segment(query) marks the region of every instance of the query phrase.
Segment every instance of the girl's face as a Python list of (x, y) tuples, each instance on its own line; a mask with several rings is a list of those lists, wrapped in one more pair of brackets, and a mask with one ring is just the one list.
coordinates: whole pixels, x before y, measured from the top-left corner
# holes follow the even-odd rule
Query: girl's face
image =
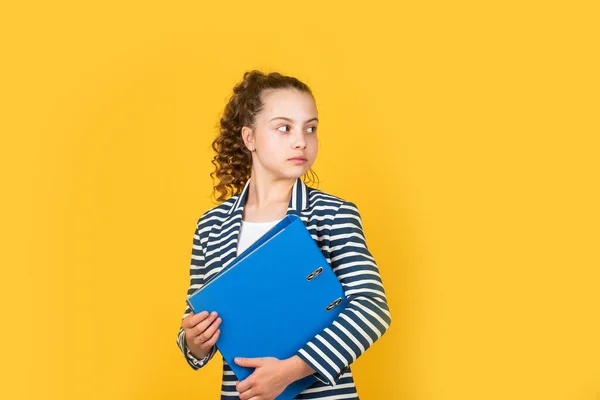
[(310, 169), (316, 158), (318, 149), (317, 130), (318, 125), (316, 103), (310, 94), (293, 89), (278, 89), (274, 90), (266, 90), (261, 93), (263, 108), (256, 116), (254, 131), (244, 127), (243, 136), (246, 144), (254, 147), (256, 151), (252, 153), (253, 170), (261, 174), (266, 173), (276, 178), (298, 178), (304, 174)]

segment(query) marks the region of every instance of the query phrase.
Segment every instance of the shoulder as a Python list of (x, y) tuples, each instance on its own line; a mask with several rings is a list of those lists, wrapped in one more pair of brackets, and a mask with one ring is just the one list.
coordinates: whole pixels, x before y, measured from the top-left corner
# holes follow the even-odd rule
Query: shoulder
[(331, 193), (307, 186), (307, 190), (308, 202), (309, 207), (314, 206), (323, 205), (340, 206), (347, 201), (342, 198)]
[(315, 188), (307, 187), (308, 199), (308, 208), (312, 214), (316, 213), (321, 214), (334, 215), (341, 215), (350, 213), (359, 216), (358, 206), (351, 200)]
[(196, 227), (198, 231), (202, 231), (213, 226), (217, 224), (221, 224), (231, 216), (230, 211), (240, 195), (236, 195), (229, 198), (223, 202), (207, 210), (198, 218)]

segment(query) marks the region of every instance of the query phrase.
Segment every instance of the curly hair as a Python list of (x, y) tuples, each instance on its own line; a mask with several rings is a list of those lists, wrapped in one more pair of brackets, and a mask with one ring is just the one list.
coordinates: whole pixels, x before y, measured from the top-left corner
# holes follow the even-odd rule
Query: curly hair
[[(218, 202), (222, 202), (231, 196), (241, 193), (251, 174), (252, 160), (251, 152), (247, 149), (242, 138), (241, 131), (244, 126), (253, 127), (255, 123), (257, 114), (261, 111), (263, 106), (260, 96), (263, 91), (269, 89), (285, 89), (292, 88), (313, 95), (308, 86), (294, 77), (286, 76), (276, 72), (266, 74), (257, 70), (244, 72), (243, 80), (236, 85), (220, 119), (219, 135), (213, 140), (212, 147), (216, 153), (212, 161), (215, 171), (210, 174), (213, 181), (213, 195)], [(308, 184), (319, 181), (316, 173), (311, 169), (303, 176), (303, 181)], [(214, 185), (215, 178), (219, 181)]]

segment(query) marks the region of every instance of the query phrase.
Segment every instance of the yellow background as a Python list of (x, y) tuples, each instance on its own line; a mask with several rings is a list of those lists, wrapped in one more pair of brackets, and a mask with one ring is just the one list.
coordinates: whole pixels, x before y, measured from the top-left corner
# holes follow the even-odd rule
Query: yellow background
[(394, 319), (391, 330), (352, 366), (361, 399), (471, 400), (600, 399), (599, 110), (599, 12), (593, 1), (509, 2), (462, 1), (434, 2), (225, 2), (221, 5), (198, 2), (54, 2), (5, 3), (0, 12), (1, 67), (2, 275), (1, 399), (216, 399), (220, 390), (220, 360), (195, 373), (185, 362), (175, 343), (187, 289), (193, 230), (198, 216), (211, 206), (212, 141), (220, 113), (232, 89), (246, 70), (257, 68), (298, 76), (314, 90), (321, 120), (319, 157), (315, 165), (323, 190), (355, 202), (361, 211), (368, 243), (380, 267)]

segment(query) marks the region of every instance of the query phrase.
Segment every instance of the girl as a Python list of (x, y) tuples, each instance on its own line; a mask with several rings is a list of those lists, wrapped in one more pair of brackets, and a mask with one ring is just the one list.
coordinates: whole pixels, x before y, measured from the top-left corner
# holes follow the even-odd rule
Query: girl
[[(220, 121), (220, 135), (213, 141), (215, 171), (210, 175), (218, 180), (213, 193), (221, 204), (205, 212), (198, 220), (193, 240), (188, 297), (232, 261), (256, 240), (288, 214), (295, 214), (301, 218), (342, 284), (349, 303), (332, 324), (318, 334), (288, 359), (264, 358), (234, 359), (241, 366), (256, 368), (246, 380), (238, 382), (229, 365), (223, 359), (223, 370), (221, 399), (271, 400), (281, 393), (287, 385), (310, 374), (314, 374), (318, 381), (299, 395), (296, 399), (357, 399), (358, 395), (349, 365), (386, 332), (390, 325), (391, 319), (382, 282), (374, 259), (367, 248), (360, 215), (356, 205), (351, 202), (308, 186), (301, 177), (310, 172), (318, 151), (317, 133), (318, 119), (315, 101), (309, 87), (295, 78), (275, 73), (265, 74), (255, 70), (244, 73), (243, 81), (236, 85)], [(215, 354), (221, 320), (217, 314), (204, 311), (194, 315), (187, 305), (176, 342), (191, 367), (196, 370), (206, 365)], [(260, 320), (260, 309), (255, 317)]]

